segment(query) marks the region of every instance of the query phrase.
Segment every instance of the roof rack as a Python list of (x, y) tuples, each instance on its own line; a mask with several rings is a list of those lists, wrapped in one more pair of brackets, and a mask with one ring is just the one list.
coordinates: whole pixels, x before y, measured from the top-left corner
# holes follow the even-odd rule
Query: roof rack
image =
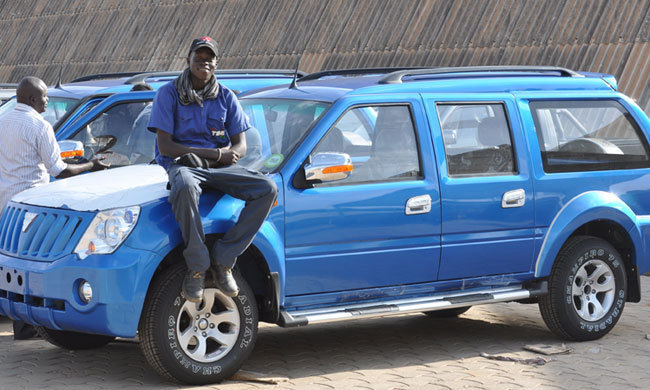
[(141, 83), (150, 78), (157, 77), (174, 77), (180, 75), (183, 71), (158, 71), (156, 72), (143, 72), (137, 73), (131, 77), (125, 80), (124, 84), (137, 84)]
[(293, 77), (294, 74), (297, 73), (298, 77), (302, 77), (308, 74), (303, 71), (292, 69), (217, 69), (214, 73), (218, 75), (221, 74), (258, 74), (262, 75), (267, 74), (280, 74)]
[(380, 80), (378, 84), (397, 84), (402, 83), (402, 78), (406, 76), (429, 75), (434, 75), (454, 73), (469, 73), (492, 72), (500, 72), (504, 73), (511, 72), (533, 72), (537, 73), (556, 72), (565, 77), (584, 77), (584, 76), (572, 70), (563, 67), (547, 66), (476, 66), (472, 67), (447, 67), (411, 70), (403, 70), (390, 73)]
[[(217, 69), (214, 73), (217, 75), (238, 74), (249, 75), (253, 74), (258, 75), (263, 75), (280, 74), (289, 76), (293, 76), (296, 70), (282, 69)], [(167, 72), (152, 72), (138, 73), (126, 80), (124, 84), (135, 84), (143, 82), (149, 78), (155, 77), (176, 76), (180, 75), (183, 71), (171, 71)], [(307, 74), (304, 72), (298, 71), (299, 76)]]
[(116, 72), (114, 73), (107, 73), (93, 74), (80, 77), (73, 80), (70, 82), (79, 82), (95, 80), (108, 79), (127, 77), (131, 77), (139, 74), (143, 72)]
[(299, 78), (299, 82), (318, 79), (330, 76), (354, 76), (393, 73), (400, 71), (405, 71), (423, 69), (427, 69), (422, 67), (380, 67), (378, 68), (363, 68), (341, 69), (327, 70), (311, 73)]

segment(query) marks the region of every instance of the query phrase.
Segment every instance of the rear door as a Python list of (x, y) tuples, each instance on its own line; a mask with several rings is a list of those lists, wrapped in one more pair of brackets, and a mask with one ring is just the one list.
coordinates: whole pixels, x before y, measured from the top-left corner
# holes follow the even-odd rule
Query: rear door
[(531, 271), (534, 246), (534, 215), (533, 188), (524, 138), (514, 99), (511, 95), (501, 94), (471, 99), (454, 97), (425, 96), (426, 107), (433, 129), (435, 147), (440, 179), (442, 218), (441, 258), (438, 279), (445, 280), (504, 274), (527, 273)]

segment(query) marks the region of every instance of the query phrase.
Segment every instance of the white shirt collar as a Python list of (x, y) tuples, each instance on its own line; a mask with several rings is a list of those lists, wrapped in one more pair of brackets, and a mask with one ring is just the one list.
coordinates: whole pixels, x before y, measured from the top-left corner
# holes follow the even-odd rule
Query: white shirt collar
[(22, 103), (17, 103), (15, 107), (16, 110), (27, 112), (30, 112), (34, 114), (38, 114), (40, 115), (34, 108), (26, 104)]

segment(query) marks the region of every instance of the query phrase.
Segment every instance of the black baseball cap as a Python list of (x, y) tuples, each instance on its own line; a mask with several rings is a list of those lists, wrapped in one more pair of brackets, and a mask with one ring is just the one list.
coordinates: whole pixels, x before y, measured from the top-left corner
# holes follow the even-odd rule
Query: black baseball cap
[(188, 55), (197, 50), (204, 47), (209, 49), (213, 52), (215, 56), (218, 56), (218, 50), (216, 44), (214, 40), (208, 36), (203, 37), (194, 39), (190, 47), (189, 53)]

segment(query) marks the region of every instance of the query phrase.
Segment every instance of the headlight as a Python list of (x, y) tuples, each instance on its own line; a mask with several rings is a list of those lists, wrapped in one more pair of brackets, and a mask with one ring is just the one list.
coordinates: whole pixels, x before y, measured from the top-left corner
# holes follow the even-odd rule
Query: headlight
[(103, 211), (98, 213), (90, 224), (73, 252), (77, 253), (80, 259), (84, 259), (91, 254), (108, 254), (114, 252), (119, 246), (128, 236), (133, 229), (137, 221), (140, 210), (139, 206), (130, 207)]

